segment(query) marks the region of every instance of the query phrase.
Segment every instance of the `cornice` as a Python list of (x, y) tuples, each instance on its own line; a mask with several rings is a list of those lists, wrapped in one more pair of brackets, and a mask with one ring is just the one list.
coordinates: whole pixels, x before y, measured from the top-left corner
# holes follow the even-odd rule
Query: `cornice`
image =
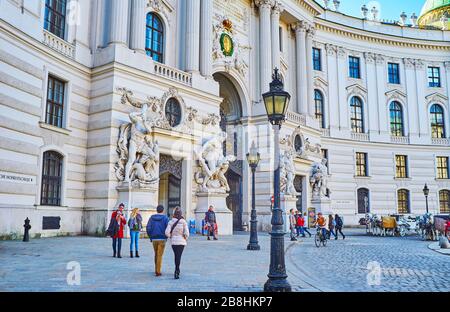
[(319, 30), (335, 34), (342, 37), (345, 37), (372, 43), (388, 45), (400, 47), (433, 50), (450, 51), (450, 43), (443, 41), (434, 41), (400, 37), (392, 35), (377, 33), (365, 30), (359, 29), (329, 21), (320, 18), (316, 18), (315, 27), (316, 25), (316, 30)]
[(314, 1), (310, 0), (293, 0), (293, 2), (294, 2), (305, 9), (314, 16), (317, 16), (324, 13), (325, 11), (323, 7), (318, 4)]

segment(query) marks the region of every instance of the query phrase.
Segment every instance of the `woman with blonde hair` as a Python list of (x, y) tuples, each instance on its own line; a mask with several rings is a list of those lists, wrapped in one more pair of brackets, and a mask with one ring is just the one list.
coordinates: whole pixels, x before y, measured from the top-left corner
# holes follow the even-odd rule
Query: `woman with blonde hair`
[(167, 227), (165, 232), (166, 236), (170, 239), (171, 245), (174, 253), (175, 259), (175, 269), (174, 278), (179, 280), (181, 257), (184, 249), (187, 244), (187, 240), (189, 236), (189, 229), (187, 223), (183, 217), (182, 212), (180, 207), (175, 207), (173, 217), (169, 223)]
[(131, 213), (130, 218), (128, 222), (128, 224), (130, 231), (130, 257), (133, 258), (133, 245), (135, 248), (135, 254), (136, 258), (139, 258), (139, 242), (140, 232), (142, 229), (142, 217), (140, 213), (138, 208), (134, 208)]

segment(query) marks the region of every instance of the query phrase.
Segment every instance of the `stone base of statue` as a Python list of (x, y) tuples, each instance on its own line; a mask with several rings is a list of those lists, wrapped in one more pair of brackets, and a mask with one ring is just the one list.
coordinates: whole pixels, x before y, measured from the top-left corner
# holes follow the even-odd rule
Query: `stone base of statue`
[(313, 197), (313, 199), (311, 201), (311, 205), (314, 209), (315, 207), (316, 214), (320, 212), (324, 215), (327, 216), (330, 214), (333, 214), (331, 203), (331, 200), (327, 197), (323, 197), (321, 198), (317, 196), (318, 197)]
[[(134, 208), (139, 208), (141, 214), (143, 219), (143, 223), (144, 229), (149, 219), (152, 215), (156, 213), (156, 208), (158, 204), (158, 184), (144, 185), (132, 185), (127, 182), (121, 182), (117, 188), (119, 195), (118, 203), (114, 206), (117, 207), (120, 203), (124, 203), (125, 207), (124, 211), (127, 223), (131, 212)], [(127, 225), (124, 231), (124, 236), (129, 239), (129, 230)]]
[(218, 230), (218, 234), (227, 236), (229, 235), (233, 235), (233, 216), (231, 211), (227, 208), (226, 201), (228, 194), (224, 193), (197, 193), (197, 207), (195, 211), (196, 229), (198, 233), (202, 233), (202, 221), (205, 217), (205, 214), (210, 206), (213, 205), (217, 220)]
[(296, 210), (297, 208), (297, 197), (293, 195), (287, 195), (281, 194), (281, 208), (283, 211), (284, 229), (286, 233), (290, 233), (290, 223), (289, 218), (291, 208), (292, 209)]

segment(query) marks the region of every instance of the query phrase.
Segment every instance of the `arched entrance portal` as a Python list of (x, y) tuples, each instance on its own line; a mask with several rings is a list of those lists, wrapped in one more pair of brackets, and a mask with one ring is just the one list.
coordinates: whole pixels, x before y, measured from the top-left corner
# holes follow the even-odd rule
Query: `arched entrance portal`
[(227, 199), (227, 207), (233, 212), (233, 228), (236, 232), (242, 230), (243, 199), (242, 160), (242, 128), (241, 122), (242, 114), (242, 103), (238, 92), (235, 86), (225, 74), (221, 73), (216, 73), (213, 78), (219, 83), (220, 89), (220, 96), (224, 99), (220, 107), (221, 123), (222, 130), (227, 133), (227, 139), (224, 148), (224, 153), (228, 155), (235, 155), (238, 159), (230, 164), (230, 168), (226, 174), (227, 179), (230, 186), (230, 193)]

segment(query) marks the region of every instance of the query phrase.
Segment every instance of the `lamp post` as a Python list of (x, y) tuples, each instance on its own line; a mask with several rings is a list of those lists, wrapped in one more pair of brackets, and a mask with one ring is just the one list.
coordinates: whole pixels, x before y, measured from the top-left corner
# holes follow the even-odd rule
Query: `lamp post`
[(255, 191), (255, 172), (260, 160), (260, 154), (257, 150), (254, 142), (253, 141), (250, 151), (247, 155), (247, 160), (252, 172), (252, 202), (251, 219), (250, 224), (251, 222), (250, 233), (250, 240), (246, 250), (254, 250), (252, 251), (260, 250), (260, 247), (258, 243), (257, 228), (257, 221)]
[(274, 206), (272, 212), (272, 217), (271, 221), (272, 229), (270, 233), (271, 239), (271, 247), (270, 270), (268, 275), (268, 279), (264, 286), (264, 291), (269, 292), (291, 292), (291, 287), (287, 280), (285, 263), (284, 240), (285, 233), (283, 225), (283, 212), (281, 208), (280, 191), (280, 145), (279, 137), (281, 126), (285, 119), (286, 114), (290, 99), (290, 94), (284, 90), (277, 68), (274, 69), (273, 80), (270, 84), (270, 91), (262, 95), (269, 121), (273, 125), (274, 133), (274, 161), (275, 165), (274, 180)]
[(426, 183), (425, 186), (423, 190), (424, 195), (426, 199), (426, 211), (427, 215), (429, 213), (428, 198), (430, 190), (429, 189)]

